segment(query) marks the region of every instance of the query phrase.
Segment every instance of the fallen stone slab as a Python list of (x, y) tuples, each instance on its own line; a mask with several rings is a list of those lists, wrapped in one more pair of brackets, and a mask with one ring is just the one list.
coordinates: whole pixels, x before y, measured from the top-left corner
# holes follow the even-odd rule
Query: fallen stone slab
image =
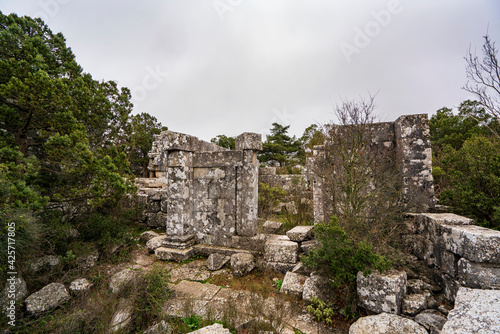
[(289, 240), (289, 238), (285, 236), (271, 236), (265, 243), (265, 251), (264, 255), (265, 261), (270, 262), (289, 263), (294, 264), (297, 262), (298, 254), (298, 243)]
[(166, 261), (170, 261), (181, 262), (187, 260), (192, 257), (195, 253), (193, 248), (180, 249), (163, 247), (159, 247), (154, 250), (155, 255), (159, 260)]
[(245, 275), (249, 273), (255, 268), (255, 264), (254, 257), (252, 254), (244, 253), (238, 253), (231, 256), (231, 267), (233, 270), (233, 274), (236, 276), (241, 276)]
[(306, 276), (294, 273), (290, 271), (285, 274), (280, 292), (287, 294), (294, 295), (302, 299), (304, 284), (307, 278)]
[(139, 276), (139, 272), (127, 268), (117, 273), (116, 273), (112, 276), (110, 280), (109, 287), (112, 293), (116, 294), (120, 292), (122, 288), (126, 286), (134, 279)]
[(170, 272), (170, 282), (176, 283), (182, 280), (196, 281), (199, 282), (206, 281), (210, 277), (210, 273), (207, 269), (203, 267), (193, 266), (184, 265), (177, 268), (172, 269)]
[(150, 239), (146, 242), (146, 246), (148, 250), (149, 253), (154, 253), (154, 252), (157, 248), (166, 246), (168, 245), (168, 241), (166, 236), (164, 235), (160, 235)]
[(215, 254), (210, 254), (205, 263), (205, 265), (209, 270), (214, 271), (221, 269), (224, 265), (230, 261), (230, 257), (225, 255), (219, 254), (213, 253)]
[(500, 264), (480, 263), (472, 262), (464, 258), (463, 258), (458, 261), (458, 279), (461, 285), (472, 288), (487, 289), (500, 289)]
[(160, 236), (159, 234), (153, 231), (146, 231), (142, 233), (141, 233), (139, 238), (141, 242), (146, 243), (153, 238), (156, 237)]
[(189, 298), (203, 300), (210, 300), (220, 291), (221, 287), (208, 283), (204, 284), (197, 282), (186, 281), (182, 281), (172, 288), (172, 290), (176, 298)]
[(448, 319), (440, 312), (435, 310), (424, 310), (424, 311), (415, 316), (415, 321), (426, 328), (427, 330), (436, 332), (441, 330)]
[(230, 333), (229, 329), (224, 328), (221, 324), (217, 323), (214, 324), (189, 333), (194, 334), (231, 334), (231, 331)]
[(40, 290), (34, 293), (25, 299), (26, 309), (29, 314), (35, 315), (39, 315), (45, 312), (55, 309), (69, 300), (70, 296), (66, 288), (63, 284), (59, 283), (51, 283), (46, 286)]
[(286, 232), (287, 237), (288, 236), (291, 241), (300, 242), (310, 239), (312, 236), (312, 232), (314, 228), (314, 226), (296, 226), (290, 230)]
[(208, 257), (212, 254), (218, 254), (222, 255), (231, 256), (234, 254), (239, 253), (247, 253), (251, 254), (252, 252), (251, 251), (235, 248), (234, 248), (219, 246), (204, 244), (197, 244), (193, 246), (193, 250), (194, 249), (196, 254), (201, 256)]
[(407, 277), (406, 272), (400, 271), (392, 271), (380, 274), (378, 271), (374, 271), (371, 275), (364, 276), (362, 272), (358, 272), (357, 277), (357, 283), (358, 305), (366, 309), (376, 313), (381, 313), (383, 312), (397, 314), (401, 314), (401, 303), (406, 294), (407, 284)]
[(489, 290), (473, 289), (462, 287), (458, 290), (455, 300), (455, 308), (448, 313), (448, 320), (442, 328), (441, 334), (455, 334), (482, 333), (495, 334), (500, 333), (500, 290)]
[(416, 322), (410, 319), (402, 317), (398, 315), (386, 313), (381, 313), (381, 314), (359, 318), (349, 329), (349, 334), (411, 334), (428, 334), (427, 330)]
[(283, 224), (284, 223), (273, 221), (267, 221), (262, 225), (263, 233), (270, 234), (276, 234), (281, 228)]

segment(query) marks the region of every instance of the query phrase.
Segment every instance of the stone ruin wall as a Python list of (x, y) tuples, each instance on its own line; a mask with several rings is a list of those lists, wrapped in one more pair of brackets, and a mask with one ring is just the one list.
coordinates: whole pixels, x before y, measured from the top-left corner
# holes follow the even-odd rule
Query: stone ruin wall
[(236, 138), (236, 150), (228, 150), (211, 143), (202, 141), (195, 137), (169, 131), (165, 131), (157, 136), (149, 155), (150, 159), (149, 170), (150, 178), (137, 180), (140, 194), (147, 204), (146, 214), (148, 225), (152, 227), (165, 227), (167, 236), (170, 242), (165, 246), (184, 249), (189, 247), (196, 242), (220, 246), (229, 246), (234, 235), (250, 237), (255, 235), (257, 226), (258, 166), (257, 153), (262, 147), (261, 136), (253, 133), (244, 133)]
[[(400, 116), (395, 122), (376, 123), (372, 124), (373, 135), (372, 142), (372, 149), (394, 161), (397, 172), (401, 174), (403, 189), (403, 201), (422, 208), (424, 212), (434, 210), (435, 204), (434, 190), (432, 172), (432, 153), (430, 135), (429, 121), (426, 114)], [(321, 178), (311, 171), (314, 213), (314, 222), (328, 221), (332, 213), (333, 204)], [(316, 146), (313, 152), (313, 156), (307, 160), (307, 170), (313, 171), (324, 157), (324, 146)]]

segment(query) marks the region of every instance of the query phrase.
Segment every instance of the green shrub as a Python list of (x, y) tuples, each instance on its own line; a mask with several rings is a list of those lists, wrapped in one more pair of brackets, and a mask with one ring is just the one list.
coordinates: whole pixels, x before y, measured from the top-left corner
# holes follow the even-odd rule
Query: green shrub
[(318, 270), (331, 279), (330, 281), (333, 288), (337, 288), (347, 286), (352, 293), (355, 289), (356, 275), (360, 270), (366, 275), (370, 274), (372, 269), (383, 271), (390, 268), (390, 261), (384, 257), (373, 252), (371, 245), (363, 241), (356, 243), (351, 240), (340, 225), (337, 218), (334, 216), (328, 224), (324, 223), (317, 224), (315, 228), (314, 233), (320, 244), (318, 247), (310, 251), (309, 255), (304, 258), (303, 262), (306, 267), (310, 269)]

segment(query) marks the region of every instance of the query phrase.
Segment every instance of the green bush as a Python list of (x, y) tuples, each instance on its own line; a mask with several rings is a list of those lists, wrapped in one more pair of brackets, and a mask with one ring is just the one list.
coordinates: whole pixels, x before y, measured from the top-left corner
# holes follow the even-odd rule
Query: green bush
[(320, 244), (318, 247), (310, 251), (309, 255), (304, 258), (303, 262), (306, 267), (310, 269), (318, 270), (331, 279), (330, 281), (333, 288), (337, 288), (347, 286), (352, 293), (355, 289), (356, 275), (360, 270), (366, 275), (370, 274), (372, 269), (383, 271), (390, 268), (390, 261), (384, 257), (373, 252), (371, 245), (363, 241), (356, 243), (350, 239), (339, 223), (337, 218), (333, 217), (329, 223), (321, 223), (316, 225), (314, 233)]

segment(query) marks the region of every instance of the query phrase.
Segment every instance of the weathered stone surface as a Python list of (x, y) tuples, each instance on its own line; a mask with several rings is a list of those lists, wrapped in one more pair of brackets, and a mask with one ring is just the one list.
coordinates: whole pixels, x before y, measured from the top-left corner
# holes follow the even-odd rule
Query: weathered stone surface
[(310, 274), (310, 270), (306, 269), (306, 267), (301, 263), (303, 262), (298, 262), (293, 268), (291, 271), (294, 273), (300, 274), (303, 275), (308, 275)]
[(349, 329), (349, 334), (410, 334), (429, 334), (425, 328), (414, 321), (394, 314), (382, 313), (378, 315), (363, 317), (357, 320)]
[(207, 326), (198, 330), (189, 333), (194, 334), (230, 334), (232, 333), (228, 330), (230, 329), (225, 329), (221, 324), (217, 323), (214, 324), (210, 326)]
[(159, 259), (165, 261), (172, 261), (181, 262), (188, 259), (192, 257), (195, 253), (193, 248), (181, 249), (177, 249), (164, 247), (160, 247), (155, 249), (155, 256)]
[[(25, 281), (20, 277), (12, 279), (7, 279), (5, 286), (0, 297), (0, 313), (7, 313), (6, 307), (8, 307), (11, 300), (18, 302), (22, 301), (28, 294), (27, 286)], [(8, 298), (10, 294), (14, 294), (14, 298)]]
[(407, 282), (407, 293), (410, 294), (418, 294), (422, 293), (426, 291), (430, 291), (433, 289), (431, 285), (419, 279), (408, 279)]
[(93, 285), (92, 283), (85, 278), (80, 278), (71, 282), (68, 289), (71, 294), (73, 295), (77, 295), (83, 293), (84, 293), (89, 290)]
[(406, 294), (407, 284), (407, 277), (406, 272), (401, 272), (393, 271), (381, 274), (376, 271), (370, 275), (365, 277), (362, 272), (358, 272), (357, 277), (357, 284), (358, 304), (368, 310), (378, 313), (384, 312), (396, 314), (400, 314), (401, 310), (401, 302)]
[(210, 254), (205, 263), (205, 265), (209, 270), (214, 271), (221, 269), (224, 265), (230, 261), (230, 257), (225, 255), (219, 254), (213, 253), (215, 254)]
[(109, 285), (111, 292), (115, 294), (120, 292), (122, 288), (126, 286), (128, 284), (139, 275), (139, 273), (128, 268), (123, 270), (116, 273), (111, 277)]
[(446, 299), (447, 300), (453, 303), (455, 301), (455, 297), (459, 288), (460, 288), (460, 284), (459, 282), (448, 275), (444, 274), (442, 275), (443, 293)]
[(110, 331), (115, 332), (126, 329), (130, 323), (132, 319), (132, 304), (129, 300), (121, 299), (119, 302), (117, 309), (112, 318), (110, 325)]
[(500, 290), (484, 290), (465, 288), (461, 287), (458, 291), (455, 301), (455, 307), (448, 315), (448, 320), (444, 325), (440, 334), (492, 333), (500, 333)]
[(258, 151), (262, 150), (262, 136), (259, 134), (246, 132), (241, 134), (235, 138), (235, 149), (238, 150), (253, 150)]
[(316, 248), (318, 245), (319, 247), (319, 242), (316, 240), (309, 240), (301, 243), (301, 250), (307, 255), (308, 255), (310, 250)]
[(285, 275), (280, 291), (280, 292), (297, 296), (297, 297), (302, 298), (302, 296), (305, 280), (306, 282), (307, 277), (305, 276), (290, 272), (287, 272)]
[(310, 239), (312, 236), (312, 232), (314, 228), (314, 226), (297, 226), (286, 232), (286, 234), (291, 241), (300, 242)]
[(143, 334), (175, 334), (173, 329), (171, 325), (163, 320), (162, 321), (156, 324), (149, 327), (145, 330)]
[(49, 270), (56, 266), (60, 265), (60, 261), (57, 255), (47, 255), (33, 261), (30, 265), (30, 269), (34, 272), (36, 273), (44, 269), (49, 269)]
[(255, 264), (254, 257), (252, 254), (244, 253), (238, 253), (231, 256), (231, 267), (233, 270), (233, 274), (236, 276), (241, 276), (245, 275), (249, 273), (255, 268)]
[(283, 223), (275, 221), (266, 221), (263, 225), (262, 227), (263, 233), (270, 234), (274, 234), (278, 232), (281, 228), (283, 224)]
[(182, 281), (176, 285), (172, 289), (172, 291), (177, 298), (187, 298), (208, 300), (211, 299), (220, 291), (221, 287), (211, 284), (207, 283), (203, 284), (198, 282)]
[(198, 281), (196, 282), (206, 281), (210, 276), (210, 272), (203, 266), (192, 266), (186, 265), (176, 268), (172, 269), (170, 272), (170, 281), (175, 283), (183, 280)]
[(51, 283), (40, 290), (32, 294), (25, 300), (26, 308), (27, 312), (34, 315), (38, 315), (44, 312), (54, 309), (68, 301), (70, 297), (66, 288), (63, 284), (59, 283)]
[(426, 328), (428, 330), (440, 331), (448, 319), (442, 314), (438, 311), (434, 310), (426, 310), (415, 316), (415, 321)]
[(323, 300), (327, 302), (330, 297), (328, 286), (328, 280), (325, 278), (318, 275), (312, 275), (307, 278), (304, 284), (303, 289), (302, 299), (308, 301), (309, 301), (313, 298), (317, 298)]
[(274, 262), (289, 263), (294, 264), (297, 262), (298, 252), (298, 244), (295, 242), (289, 240), (288, 237), (282, 236), (275, 236), (268, 239), (265, 244), (265, 252), (264, 257), (266, 261), (270, 262)]
[(223, 255), (230, 256), (237, 253), (247, 253), (251, 254), (252, 252), (250, 251), (237, 248), (233, 248), (203, 244), (198, 244), (193, 246), (193, 250), (194, 249), (196, 254), (199, 255), (207, 257), (211, 254), (218, 254)]
[(148, 250), (149, 253), (153, 253), (157, 248), (166, 246), (168, 244), (167, 237), (164, 235), (160, 235), (150, 239), (146, 242), (146, 246)]
[(417, 314), (423, 310), (426, 309), (427, 305), (427, 299), (425, 295), (421, 294), (414, 294), (410, 295), (406, 295), (402, 301), (402, 313), (407, 314), (405, 315), (413, 316)]
[(466, 287), (485, 289), (500, 289), (500, 264), (478, 263), (472, 262), (464, 258), (461, 258), (458, 263), (458, 272), (459, 282)]
[(156, 237), (160, 236), (159, 234), (153, 231), (146, 231), (142, 233), (141, 233), (140, 237), (140, 241), (144, 243), (146, 243), (153, 238)]
[(288, 263), (274, 262), (266, 262), (265, 267), (272, 271), (277, 272), (285, 273), (289, 271), (292, 271), (295, 266), (295, 264)]

